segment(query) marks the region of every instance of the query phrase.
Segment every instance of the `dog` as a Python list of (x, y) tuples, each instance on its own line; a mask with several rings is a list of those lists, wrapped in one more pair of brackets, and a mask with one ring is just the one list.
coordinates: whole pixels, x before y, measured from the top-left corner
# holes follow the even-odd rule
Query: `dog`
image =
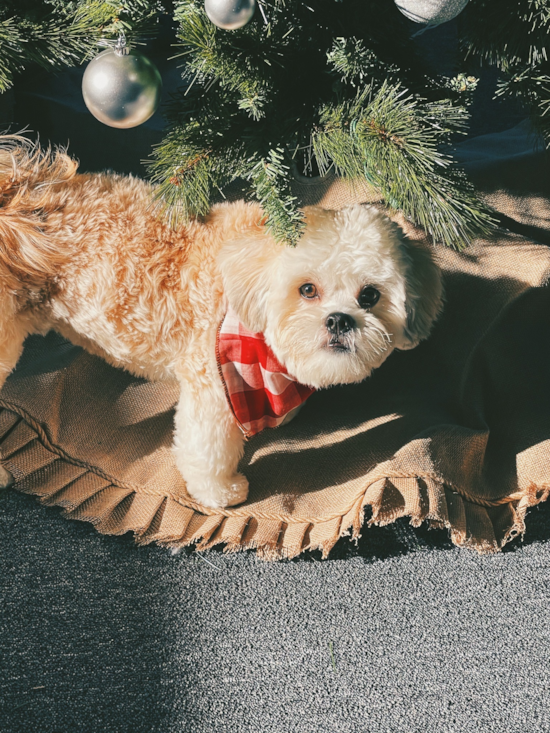
[[(214, 205), (208, 215), (173, 229), (159, 219), (152, 210), (153, 187), (141, 179), (111, 173), (77, 174), (77, 163), (62, 150), (46, 150), (20, 136), (0, 136), (0, 388), (18, 361), (26, 336), (54, 329), (72, 342), (141, 378), (177, 381), (181, 391), (175, 414), (174, 457), (191, 497), (204, 506), (217, 508), (239, 504), (248, 497), (248, 481), (237, 469), (246, 435), (258, 431), (245, 429), (232, 404), (227, 384), (234, 377), (241, 380), (247, 369), (267, 379), (268, 389), (276, 401), (289, 390), (295, 398), (279, 413), (255, 421), (256, 427), (278, 424), (292, 417), (311, 390), (362, 381), (396, 349), (411, 349), (428, 336), (442, 305), (441, 273), (431, 250), (407, 239), (399, 227), (375, 208), (357, 204), (337, 212), (306, 206), (304, 233), (295, 248), (274, 241), (260, 205), (241, 201)], [(229, 351), (256, 343), (262, 354), (252, 366), (220, 360), (220, 340), (228, 335)], [(245, 385), (236, 389), (239, 400), (257, 388)], [(219, 334), (229, 312), (231, 316), (226, 336)]]

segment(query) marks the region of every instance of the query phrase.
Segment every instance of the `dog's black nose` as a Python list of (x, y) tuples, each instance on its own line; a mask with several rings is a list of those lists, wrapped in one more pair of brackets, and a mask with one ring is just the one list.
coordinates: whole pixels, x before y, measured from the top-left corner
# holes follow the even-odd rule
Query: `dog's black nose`
[(355, 320), (350, 315), (336, 312), (329, 315), (326, 320), (326, 327), (329, 332), (337, 335), (339, 334), (348, 332), (355, 327)]

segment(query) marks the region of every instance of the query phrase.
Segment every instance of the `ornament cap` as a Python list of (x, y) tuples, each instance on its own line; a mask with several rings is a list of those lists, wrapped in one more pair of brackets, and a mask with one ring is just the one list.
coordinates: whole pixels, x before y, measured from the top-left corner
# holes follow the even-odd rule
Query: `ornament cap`
[(117, 56), (124, 56), (129, 54), (130, 50), (127, 44), (125, 35), (123, 31), (122, 31), (119, 36), (117, 40), (116, 44), (114, 48), (114, 51)]
[(98, 43), (99, 46), (107, 47), (113, 50), (115, 54), (119, 57), (129, 55), (130, 51), (130, 48), (127, 44), (126, 37), (123, 31), (121, 31), (116, 42), (110, 39), (101, 39)]

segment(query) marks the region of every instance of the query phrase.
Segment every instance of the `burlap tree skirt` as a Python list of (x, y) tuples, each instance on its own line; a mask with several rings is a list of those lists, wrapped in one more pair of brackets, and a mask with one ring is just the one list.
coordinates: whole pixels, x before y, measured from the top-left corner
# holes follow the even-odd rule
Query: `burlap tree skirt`
[[(190, 499), (170, 453), (176, 387), (134, 378), (52, 335), (30, 338), (20, 364), (0, 394), (0, 456), (16, 480), (15, 489), (37, 496), (44, 504), (64, 507), (66, 517), (92, 522), (101, 533), (118, 534), (133, 531), (139, 544), (155, 542), (175, 547), (196, 543), (201, 550), (223, 542), (229, 551), (255, 547), (264, 558), (292, 557), (307, 549), (321, 548), (325, 557), (341, 535), (359, 535), (366, 507), (371, 507), (369, 523), (385, 524), (407, 515), (415, 526), (426, 520), (435, 527), (449, 527), (454, 543), (484, 551), (495, 551), (524, 529), (525, 510), (548, 497), (550, 484), (550, 290), (545, 286), (550, 270), (549, 249), (501, 230), (491, 241), (479, 241), (461, 254), (440, 248), (439, 255), (445, 275), (446, 307), (430, 339), (413, 351), (396, 353), (365, 383), (315, 393), (292, 424), (257, 435), (248, 442), (241, 468), (250, 480), (251, 490), (247, 504), (225, 510), (207, 510)], [(339, 181), (299, 186), (302, 200), (336, 208), (354, 200), (375, 198), (366, 191), (351, 193)]]

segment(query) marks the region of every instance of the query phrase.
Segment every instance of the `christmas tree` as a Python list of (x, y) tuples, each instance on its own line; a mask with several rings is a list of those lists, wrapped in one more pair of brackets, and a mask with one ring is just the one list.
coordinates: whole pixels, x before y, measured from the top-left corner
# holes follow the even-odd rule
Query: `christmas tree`
[(141, 34), (153, 32), (156, 16), (165, 9), (159, 3), (146, 0), (34, 0), (3, 0), (0, 7), (0, 94), (12, 86), (17, 73), (35, 64), (51, 70), (81, 64), (98, 53), (98, 42), (103, 39), (116, 37), (122, 31), (135, 39)]
[[(388, 206), (399, 210), (443, 244), (460, 247), (492, 228), (493, 220), (453, 157), (453, 143), (468, 130), (468, 105), (476, 82), (458, 66), (452, 76), (437, 76), (430, 72), (412, 36), (424, 27), (410, 20), (440, 22), (456, 15), (463, 59), (477, 57), (497, 67), (501, 76), (497, 94), (519, 99), (544, 137), (550, 141), (550, 68), (545, 47), (550, 24), (550, 0), (343, 0), (257, 0), (237, 0), (248, 14), (243, 21), (235, 9), (235, 0), (206, 0), (208, 15), (201, 0), (182, 0), (169, 5), (145, 0), (9, 1), (0, 8), (0, 91), (9, 87), (18, 71), (33, 63), (48, 67), (78, 64), (96, 55), (100, 38), (115, 38), (123, 30), (130, 41), (152, 32), (160, 13), (171, 13), (177, 25), (176, 49), (167, 49), (167, 54), (182, 56), (184, 86), (167, 111), (167, 129), (163, 142), (153, 151), (150, 169), (152, 180), (158, 183), (158, 205), (172, 221), (207, 212), (214, 194), (235, 179), (246, 181), (251, 197), (261, 202), (275, 238), (294, 245), (302, 231), (302, 216), (290, 189), (295, 176), (334, 173), (349, 179), (366, 181), (378, 188)], [(226, 30), (219, 14), (236, 18), (237, 29)]]

